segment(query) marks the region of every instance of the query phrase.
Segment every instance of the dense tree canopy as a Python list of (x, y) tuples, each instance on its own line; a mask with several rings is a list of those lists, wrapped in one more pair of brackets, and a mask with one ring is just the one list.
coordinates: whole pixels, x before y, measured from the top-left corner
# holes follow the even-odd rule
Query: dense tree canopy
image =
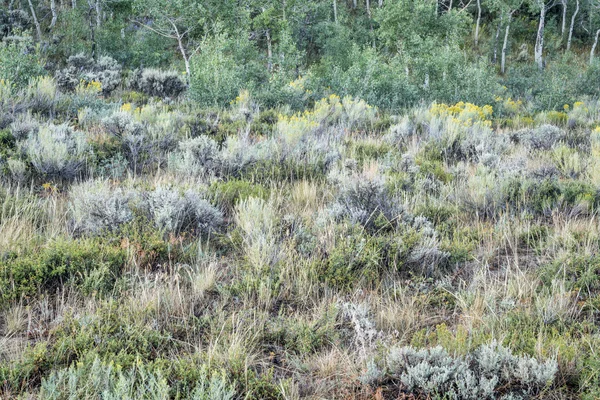
[[(295, 93), (305, 102), (333, 93), (363, 96), (382, 108), (399, 109), (423, 100), (487, 102), (509, 87), (515, 97), (540, 89), (532, 84), (543, 80), (547, 98), (554, 96), (549, 92), (582, 86), (580, 71), (594, 63), (600, 25), (600, 6), (596, 0), (481, 0), (468, 2), (455, 0), (387, 0), (383, 1), (347, 0), (192, 1), (188, 0), (96, 0), (76, 1), (34, 0), (24, 1), (4, 0), (0, 15), (0, 34), (7, 45), (29, 35), (29, 48), (36, 48), (40, 63), (50, 70), (61, 67), (69, 56), (81, 52), (111, 56), (129, 67), (173, 67), (187, 74), (192, 96), (202, 103), (227, 104), (243, 88), (253, 91), (259, 100), (270, 105), (291, 101), (289, 83), (302, 78), (305, 93)], [(573, 66), (560, 88), (548, 83), (558, 80), (556, 72)], [(594, 67), (585, 76), (589, 79), (598, 68)], [(530, 71), (533, 64), (539, 71)]]

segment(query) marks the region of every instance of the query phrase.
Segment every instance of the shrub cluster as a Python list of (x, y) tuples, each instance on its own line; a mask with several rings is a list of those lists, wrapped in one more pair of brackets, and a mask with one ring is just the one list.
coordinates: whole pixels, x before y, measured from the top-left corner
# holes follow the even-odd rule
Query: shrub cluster
[[(393, 348), (389, 352), (385, 360), (386, 374), (400, 381), (405, 389), (413, 393), (420, 393), (427, 396), (441, 396), (452, 399), (483, 399), (502, 398), (509, 399), (528, 398), (533, 395), (537, 395), (552, 384), (557, 371), (557, 362), (551, 359), (542, 362), (527, 356), (516, 356), (510, 350), (495, 342), (488, 345), (484, 345), (474, 352), (465, 356), (452, 356), (440, 346), (427, 349), (416, 349), (412, 347)], [(370, 379), (380, 377), (384, 374), (371, 372)]]
[(55, 74), (55, 78), (59, 88), (64, 91), (73, 92), (82, 81), (88, 84), (99, 83), (103, 94), (107, 95), (116, 89), (121, 82), (121, 70), (122, 68), (118, 62), (109, 56), (101, 56), (98, 60), (94, 60), (88, 57), (83, 53), (69, 57), (67, 61), (67, 67), (61, 70), (57, 70)]
[(157, 69), (149, 69), (139, 69), (134, 71), (130, 80), (130, 87), (149, 96), (172, 99), (176, 98), (185, 91), (186, 85), (177, 72), (173, 71), (164, 71)]

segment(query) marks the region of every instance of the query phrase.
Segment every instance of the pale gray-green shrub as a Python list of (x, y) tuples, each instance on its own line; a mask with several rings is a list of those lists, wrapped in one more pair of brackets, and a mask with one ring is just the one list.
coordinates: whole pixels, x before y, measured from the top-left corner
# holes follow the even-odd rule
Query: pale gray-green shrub
[(135, 90), (139, 91), (148, 95), (163, 98), (175, 98), (185, 91), (186, 87), (186, 83), (184, 82), (176, 71), (165, 71), (157, 69), (148, 68), (146, 69), (134, 71), (130, 80), (130, 87)]
[(55, 79), (59, 88), (64, 91), (74, 91), (81, 81), (89, 83), (93, 81), (100, 82), (102, 91), (105, 95), (109, 94), (118, 87), (121, 82), (121, 66), (117, 61), (108, 56), (102, 56), (96, 61), (79, 52), (79, 54), (69, 57), (67, 61), (67, 67), (61, 70), (57, 70), (55, 74)]
[(10, 129), (13, 136), (16, 140), (23, 140), (28, 138), (32, 134), (36, 134), (39, 130), (39, 122), (34, 118), (30, 112), (19, 114), (15, 119), (10, 125)]
[(217, 232), (223, 223), (223, 216), (220, 210), (213, 206), (198, 193), (191, 190), (181, 192), (177, 189), (158, 187), (156, 189), (145, 194), (144, 205), (151, 219), (157, 227), (163, 231), (173, 233), (179, 233), (183, 231), (187, 231), (194, 232), (201, 235), (205, 235)]
[(61, 125), (45, 125), (40, 127), (38, 132), (30, 134), (27, 140), (20, 142), (21, 149), (23, 149), (37, 174), (43, 177), (53, 179), (69, 180), (73, 179), (82, 173), (84, 169), (86, 160), (89, 153), (89, 146), (84, 133), (75, 131), (65, 124)]
[(179, 149), (171, 155), (169, 162), (171, 168), (178, 172), (191, 175), (216, 175), (220, 174), (223, 167), (223, 158), (219, 150), (218, 145), (211, 137), (201, 135), (195, 138), (182, 141), (178, 144)]
[(416, 349), (412, 347), (392, 348), (387, 355), (385, 367), (389, 376), (399, 380), (410, 392), (432, 396), (443, 395), (451, 399), (488, 399), (495, 398), (500, 394), (500, 390), (518, 395), (529, 396), (537, 394), (553, 382), (557, 369), (557, 362), (552, 359), (541, 362), (529, 356), (516, 356), (508, 349), (494, 341), (488, 345), (484, 345), (472, 353), (465, 356), (452, 356), (440, 346), (426, 349)]
[(113, 113), (113, 114), (102, 119), (101, 123), (105, 130), (116, 137), (121, 139), (127, 135), (137, 135), (142, 133), (144, 129), (143, 125), (133, 119), (133, 117), (130, 113), (119, 111)]
[(119, 187), (116, 187), (106, 180), (91, 180), (72, 187), (70, 193), (70, 209), (74, 232), (93, 235), (108, 231), (116, 230), (123, 224), (132, 220), (134, 216), (132, 208), (137, 196), (135, 191)]
[[(97, 358), (89, 366), (82, 363), (74, 363), (68, 368), (55, 371), (47, 377), (42, 380), (39, 397), (50, 400), (83, 399), (128, 400), (165, 400), (170, 398), (170, 393), (171, 388), (167, 379), (163, 375), (160, 370), (154, 371), (139, 363), (132, 367), (123, 370), (112, 363), (106, 363)], [(207, 368), (203, 366), (198, 380), (186, 398), (193, 400), (232, 400), (235, 395), (234, 385), (229, 384), (223, 374), (215, 373), (210, 374)]]

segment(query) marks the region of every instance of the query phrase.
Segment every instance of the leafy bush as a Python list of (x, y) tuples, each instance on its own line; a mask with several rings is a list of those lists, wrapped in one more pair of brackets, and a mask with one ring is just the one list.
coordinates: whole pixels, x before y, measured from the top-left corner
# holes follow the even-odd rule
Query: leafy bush
[(85, 275), (99, 268), (108, 268), (108, 274), (101, 274), (103, 281), (102, 285), (109, 289), (126, 261), (126, 254), (123, 249), (112, 247), (102, 241), (84, 240), (67, 241), (59, 239), (38, 250), (32, 249), (23, 254), (6, 254), (0, 261), (0, 301), (16, 300), (34, 295), (39, 292), (52, 291), (59, 285), (71, 279), (77, 283), (81, 283)]
[(35, 48), (30, 37), (13, 37), (12, 40), (4, 40), (0, 41), (0, 80), (4, 80), (9, 82), (19, 89), (25, 88), (31, 79), (40, 76), (47, 74), (43, 67), (44, 63)]
[(223, 106), (234, 99), (240, 89), (244, 88), (244, 83), (241, 69), (237, 68), (234, 51), (231, 47), (231, 41), (223, 34), (217, 34), (210, 40), (205, 42), (201, 49), (191, 60), (190, 92), (190, 96), (200, 104), (210, 106), (219, 105)]
[(269, 189), (260, 184), (254, 184), (248, 181), (242, 180), (231, 180), (227, 181), (216, 181), (212, 183), (208, 189), (208, 191), (215, 199), (219, 203), (227, 210), (233, 210), (240, 200), (241, 201), (246, 200), (251, 197), (260, 198), (264, 200), (267, 200), (269, 196)]

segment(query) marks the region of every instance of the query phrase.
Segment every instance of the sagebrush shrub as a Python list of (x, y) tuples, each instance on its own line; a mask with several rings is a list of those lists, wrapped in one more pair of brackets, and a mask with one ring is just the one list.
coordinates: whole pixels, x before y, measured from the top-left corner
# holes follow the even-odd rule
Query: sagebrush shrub
[(203, 199), (199, 193), (189, 190), (183, 193), (175, 189), (157, 187), (156, 189), (145, 194), (144, 204), (151, 219), (158, 228), (164, 231), (172, 233), (179, 233), (185, 231), (193, 232), (201, 235), (205, 235), (213, 233), (219, 230), (223, 222), (223, 216), (220, 210), (211, 205), (207, 200)]
[(118, 138), (121, 139), (128, 135), (137, 135), (142, 133), (144, 128), (139, 122), (135, 121), (130, 113), (118, 111), (100, 120), (102, 125), (106, 131)]
[(409, 391), (430, 396), (445, 395), (452, 399), (484, 399), (495, 398), (501, 393), (512, 393), (516, 395), (535, 395), (553, 382), (557, 369), (557, 362), (551, 359), (541, 362), (531, 357), (513, 355), (511, 351), (496, 342), (482, 346), (474, 352), (465, 356), (452, 356), (440, 346), (427, 349), (416, 349), (412, 347), (392, 348), (386, 357), (386, 366), (389, 376), (400, 380)]
[(223, 159), (220, 153), (217, 142), (205, 135), (201, 135), (195, 138), (182, 141), (178, 144), (179, 150), (170, 156), (170, 166), (175, 170), (184, 174), (197, 175), (203, 175), (207, 174), (214, 175), (218, 175), (223, 167)]
[(331, 208), (331, 213), (334, 218), (341, 219), (346, 218), (353, 222), (364, 226), (372, 230), (377, 229), (382, 216), (384, 218), (384, 222), (395, 223), (397, 217), (403, 213), (403, 208), (390, 195), (385, 185), (385, 179), (384, 175), (359, 173), (331, 172), (330, 179), (337, 184), (338, 192), (335, 202)]
[(547, 150), (553, 147), (555, 143), (561, 140), (565, 137), (565, 132), (561, 129), (553, 125), (545, 124), (532, 129), (524, 129), (513, 133), (512, 136), (513, 141), (520, 142), (524, 144), (533, 150)]
[[(71, 399), (80, 398), (85, 399), (94, 398), (132, 400), (136, 399), (157, 400), (163, 400), (169, 398), (169, 394), (172, 389), (167, 378), (160, 369), (148, 367), (141, 363), (132, 367), (123, 369), (111, 362), (103, 362), (96, 356), (92, 362), (87, 360), (72, 364), (69, 368), (57, 370), (41, 382), (40, 397), (51, 400)], [(210, 373), (207, 367), (202, 367), (198, 381), (189, 390), (185, 398), (192, 400), (230, 400), (234, 398), (235, 392), (233, 385), (229, 384), (222, 373)]]
[(88, 181), (72, 187), (70, 194), (70, 208), (73, 224), (74, 232), (94, 235), (107, 231), (113, 231), (119, 228), (123, 224), (130, 221), (134, 218), (132, 207), (137, 195), (134, 191), (114, 186), (105, 180), (100, 180), (96, 181)]
[(16, 140), (23, 140), (28, 138), (32, 134), (36, 134), (39, 130), (39, 122), (32, 116), (30, 112), (26, 112), (18, 115), (14, 121), (10, 125), (10, 129), (13, 136)]
[(55, 74), (55, 78), (59, 88), (64, 91), (74, 91), (81, 82), (89, 83), (96, 82), (100, 83), (103, 94), (107, 95), (116, 89), (121, 82), (121, 66), (117, 61), (108, 56), (102, 56), (96, 62), (82, 53), (69, 57), (67, 61), (67, 67), (61, 70), (57, 70)]
[(84, 133), (75, 131), (70, 127), (65, 124), (61, 125), (47, 125), (40, 127), (38, 132), (30, 134), (27, 140), (21, 142), (21, 145), (27, 155), (29, 160), (35, 171), (40, 177), (54, 179), (65, 180), (69, 180), (73, 179), (83, 172), (89, 150), (89, 146)]
[(179, 75), (176, 71), (162, 71), (162, 70), (147, 68), (149, 69), (135, 70), (130, 80), (130, 87), (135, 90), (139, 91), (149, 96), (153, 96), (163, 98), (175, 98), (185, 91), (186, 85)]

